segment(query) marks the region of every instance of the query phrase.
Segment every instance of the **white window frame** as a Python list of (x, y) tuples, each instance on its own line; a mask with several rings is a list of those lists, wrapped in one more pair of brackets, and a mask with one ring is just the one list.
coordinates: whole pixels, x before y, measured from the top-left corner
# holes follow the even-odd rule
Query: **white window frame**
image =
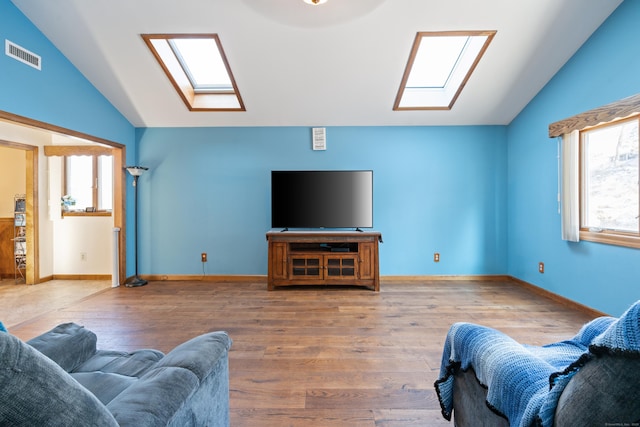
[[(91, 182), (87, 183), (91, 189), (92, 195), (92, 211), (86, 211), (86, 207), (70, 212), (62, 211), (63, 215), (91, 215), (98, 214), (102, 215), (106, 214), (110, 215), (113, 209), (113, 163), (110, 173), (105, 174), (112, 179), (110, 182), (103, 182), (102, 175), (100, 172), (99, 157), (104, 156), (112, 157), (113, 162), (113, 156), (109, 154), (78, 154), (77, 156), (86, 156), (91, 158), (92, 168), (92, 175)], [(63, 166), (62, 170), (64, 187), (64, 194), (73, 197), (73, 194), (69, 194), (70, 185), (68, 175), (68, 164), (69, 158), (77, 155), (72, 154), (63, 157)], [(111, 201), (111, 208), (105, 208), (99, 204), (102, 197), (101, 193), (105, 187), (110, 187)]]

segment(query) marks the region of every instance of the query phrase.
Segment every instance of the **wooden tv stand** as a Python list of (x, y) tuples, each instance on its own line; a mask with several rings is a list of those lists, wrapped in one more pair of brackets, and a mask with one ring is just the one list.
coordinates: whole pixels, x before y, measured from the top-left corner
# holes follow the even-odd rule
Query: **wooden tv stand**
[(381, 232), (341, 231), (269, 231), (266, 236), (268, 243), (268, 291), (278, 286), (307, 285), (343, 285), (362, 286), (379, 292), (378, 244), (381, 240)]

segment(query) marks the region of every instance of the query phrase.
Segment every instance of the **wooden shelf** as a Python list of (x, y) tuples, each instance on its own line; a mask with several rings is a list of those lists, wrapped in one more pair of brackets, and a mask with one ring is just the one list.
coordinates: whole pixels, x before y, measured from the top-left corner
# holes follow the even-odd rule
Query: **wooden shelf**
[(13, 244), (14, 262), (14, 278), (16, 282), (20, 280), (24, 281), (26, 273), (26, 195), (22, 194), (14, 196), (14, 222), (13, 226), (14, 230)]
[(279, 286), (308, 285), (331, 285), (362, 286), (379, 292), (378, 244), (381, 240), (381, 234), (377, 232), (343, 231), (269, 231), (266, 236), (268, 243), (268, 289), (272, 290)]

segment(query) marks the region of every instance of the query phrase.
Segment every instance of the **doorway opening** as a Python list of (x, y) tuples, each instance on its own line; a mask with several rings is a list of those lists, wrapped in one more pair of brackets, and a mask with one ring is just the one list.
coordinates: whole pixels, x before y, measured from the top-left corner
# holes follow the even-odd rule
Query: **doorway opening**
[[(26, 251), (27, 255), (25, 280), (26, 284), (35, 284), (55, 278), (45, 272), (45, 276), (41, 276), (41, 241), (40, 216), (41, 208), (50, 204), (47, 188), (40, 188), (39, 182), (43, 183), (47, 181), (41, 178), (46, 172), (46, 160), (45, 153), (55, 146), (51, 142), (33, 141), (19, 136), (7, 138), (5, 131), (4, 138), (0, 138), (0, 146), (25, 151), (25, 157), (26, 207), (25, 211), (26, 221)], [(47, 134), (81, 141), (85, 144), (110, 147), (113, 158), (113, 203), (112, 216), (114, 229), (119, 229), (117, 236), (117, 256), (118, 279), (121, 285), (126, 279), (126, 256), (125, 193), (124, 185), (126, 181), (125, 172), (123, 168), (126, 155), (126, 149), (124, 145), (92, 136), (9, 113), (0, 111), (0, 124), (5, 123), (8, 127), (15, 126), (17, 135), (21, 129), (34, 129), (42, 131)], [(55, 208), (49, 205), (49, 209)]]

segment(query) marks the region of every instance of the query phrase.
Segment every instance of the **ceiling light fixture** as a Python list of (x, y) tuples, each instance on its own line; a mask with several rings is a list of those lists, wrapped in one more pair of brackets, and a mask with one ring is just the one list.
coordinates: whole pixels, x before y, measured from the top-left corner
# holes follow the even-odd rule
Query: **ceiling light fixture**
[(302, 0), (306, 3), (311, 5), (315, 5), (315, 6), (323, 4), (327, 2), (327, 0)]

